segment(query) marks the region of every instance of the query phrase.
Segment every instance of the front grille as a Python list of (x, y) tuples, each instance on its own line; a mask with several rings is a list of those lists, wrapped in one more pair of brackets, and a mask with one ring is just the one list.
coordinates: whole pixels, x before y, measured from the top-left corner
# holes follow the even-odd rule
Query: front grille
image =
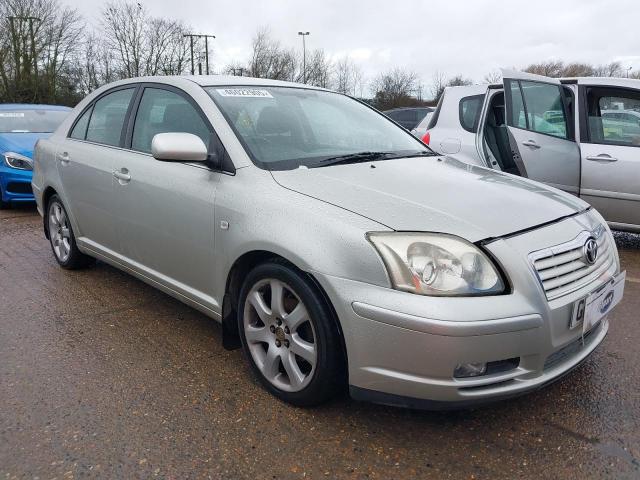
[[(604, 227), (600, 226), (593, 232), (583, 232), (570, 242), (534, 252), (529, 255), (539, 279), (543, 287), (548, 301), (557, 298), (574, 291), (592, 282), (608, 269), (615, 260), (610, 238)], [(584, 249), (585, 243), (590, 237), (594, 238), (598, 245), (598, 255), (594, 264), (589, 264), (585, 258)]]
[(24, 182), (9, 182), (7, 185), (7, 191), (12, 193), (21, 194), (32, 194), (32, 188), (30, 183)]
[(599, 330), (602, 322), (599, 322), (590, 329), (584, 336), (577, 339), (550, 355), (546, 360), (544, 364), (544, 370), (550, 369), (561, 363), (567, 359), (576, 355), (591, 341), (593, 334)]

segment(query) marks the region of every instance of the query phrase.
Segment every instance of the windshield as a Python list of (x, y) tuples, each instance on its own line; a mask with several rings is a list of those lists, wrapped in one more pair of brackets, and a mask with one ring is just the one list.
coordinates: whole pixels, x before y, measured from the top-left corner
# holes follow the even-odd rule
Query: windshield
[(261, 87), (209, 87), (205, 88), (219, 107), (254, 161), (259, 167), (271, 170), (295, 169), (301, 166), (314, 167), (331, 165), (327, 160), (354, 154), (384, 152), (373, 159), (384, 159), (421, 152), (433, 153), (409, 133), (372, 109), (349, 97), (335, 93), (301, 88)]
[(0, 110), (0, 133), (50, 133), (56, 130), (56, 129), (66, 117), (70, 111), (62, 110)]

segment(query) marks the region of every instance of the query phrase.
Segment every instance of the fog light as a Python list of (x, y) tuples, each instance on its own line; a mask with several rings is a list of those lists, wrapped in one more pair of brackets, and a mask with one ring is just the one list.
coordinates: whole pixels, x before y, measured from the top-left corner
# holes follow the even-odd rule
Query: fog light
[(466, 378), (471, 377), (480, 376), (486, 373), (487, 367), (487, 363), (465, 363), (457, 365), (454, 371), (454, 378)]

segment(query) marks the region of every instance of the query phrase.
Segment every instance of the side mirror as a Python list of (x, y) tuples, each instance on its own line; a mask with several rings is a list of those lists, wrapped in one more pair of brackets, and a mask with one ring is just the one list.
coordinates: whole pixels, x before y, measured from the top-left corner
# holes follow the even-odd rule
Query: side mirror
[(152, 138), (151, 148), (153, 157), (158, 160), (193, 162), (205, 161), (209, 158), (207, 148), (202, 139), (193, 134), (187, 133), (175, 133), (163, 133), (157, 134)]

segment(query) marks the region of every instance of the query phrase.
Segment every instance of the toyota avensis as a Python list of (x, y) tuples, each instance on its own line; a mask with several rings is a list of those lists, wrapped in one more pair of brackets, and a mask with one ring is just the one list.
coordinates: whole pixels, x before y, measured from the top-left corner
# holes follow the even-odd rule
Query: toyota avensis
[(516, 395), (542, 387), (583, 362), (602, 341), (609, 327), (606, 315), (622, 298), (624, 282), (613, 237), (602, 217), (582, 200), (536, 182), (438, 156), (387, 117), (348, 96), (304, 85), (250, 78), (204, 76), (139, 78), (106, 85), (81, 102), (50, 139), (40, 141), (36, 149), (33, 188), (55, 259), (63, 268), (81, 268), (99, 259), (130, 273), (220, 321), (226, 347), (242, 345), (251, 366), (264, 386), (277, 397), (298, 406), (323, 402), (346, 385), (355, 399), (416, 407), (460, 407)]

